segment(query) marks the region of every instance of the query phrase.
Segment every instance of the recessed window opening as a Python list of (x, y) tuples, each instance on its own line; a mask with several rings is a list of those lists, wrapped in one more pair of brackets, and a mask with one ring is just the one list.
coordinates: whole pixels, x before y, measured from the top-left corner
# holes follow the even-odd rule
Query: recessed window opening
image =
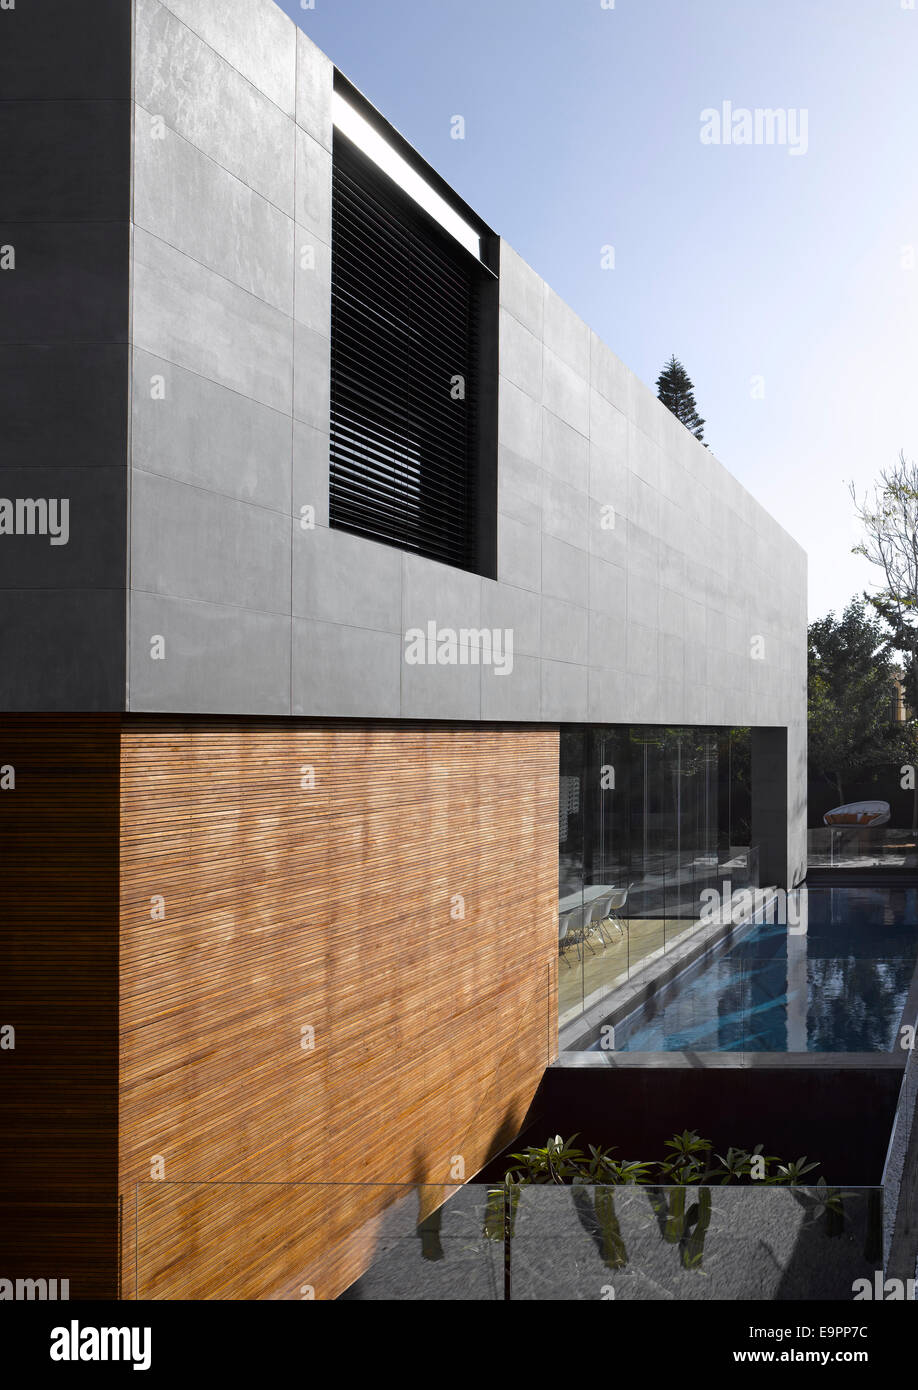
[[(497, 278), (476, 255), (469, 251), (469, 227), (348, 104), (338, 100), (333, 152), (330, 525), (473, 572), (493, 575), (495, 568)], [(357, 127), (362, 139), (385, 147), (400, 167), (398, 180), (350, 135)], [(435, 210), (403, 185), (414, 178), (440, 206)], [(447, 212), (457, 225), (446, 228)]]

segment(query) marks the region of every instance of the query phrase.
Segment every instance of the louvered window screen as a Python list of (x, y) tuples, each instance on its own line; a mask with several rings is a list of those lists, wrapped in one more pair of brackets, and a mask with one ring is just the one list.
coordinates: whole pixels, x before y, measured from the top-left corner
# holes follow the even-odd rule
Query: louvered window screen
[(335, 133), (333, 175), (330, 525), (473, 571), (478, 567), (478, 288), (482, 267), (345, 137)]

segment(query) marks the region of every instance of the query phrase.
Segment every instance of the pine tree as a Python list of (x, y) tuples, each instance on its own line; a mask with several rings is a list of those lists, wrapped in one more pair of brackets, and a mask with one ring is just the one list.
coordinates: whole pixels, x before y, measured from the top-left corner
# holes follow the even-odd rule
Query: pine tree
[(664, 368), (657, 380), (658, 397), (676, 417), (700, 442), (704, 442), (703, 429), (705, 422), (699, 415), (696, 407), (693, 384), (682, 364), (673, 356)]

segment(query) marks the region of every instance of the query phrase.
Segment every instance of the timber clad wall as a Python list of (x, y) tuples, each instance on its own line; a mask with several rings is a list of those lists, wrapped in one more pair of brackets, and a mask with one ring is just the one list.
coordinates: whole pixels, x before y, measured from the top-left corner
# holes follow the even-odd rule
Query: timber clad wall
[[(123, 1295), (130, 1297), (298, 1298), (305, 1282), (322, 1298), (335, 1297), (359, 1273), (372, 1246), (373, 1217), (390, 1198), (367, 1188), (317, 1189), (276, 1186), (294, 1183), (445, 1183), (458, 1154), (469, 1178), (517, 1130), (555, 1046), (558, 731), (543, 728), (160, 720), (126, 721), (122, 743), (120, 1111), (119, 1188), (124, 1200)], [(151, 1160), (162, 1155), (166, 1180), (151, 1183)], [(316, 1030), (313, 1050), (301, 1046), (306, 1027)], [(464, 920), (454, 918), (457, 894), (464, 898)]]
[(117, 1290), (117, 1168), (118, 716), (4, 716), (0, 738), (0, 765), (14, 768), (15, 786), (0, 792), (0, 843), (3, 857), (0, 896), (0, 1027), (15, 1028), (15, 1050), (0, 1049), (0, 1278), (69, 1279), (71, 1298), (111, 1298)]

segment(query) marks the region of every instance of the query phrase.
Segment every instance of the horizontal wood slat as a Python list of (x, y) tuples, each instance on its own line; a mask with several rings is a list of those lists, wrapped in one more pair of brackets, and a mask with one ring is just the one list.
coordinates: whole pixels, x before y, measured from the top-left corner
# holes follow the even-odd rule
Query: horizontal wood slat
[[(555, 1045), (558, 734), (546, 728), (175, 719), (126, 719), (121, 754), (120, 1190), (124, 1200), (123, 1295), (162, 1298), (300, 1298), (305, 1283), (321, 1298), (335, 1297), (362, 1271), (371, 1250), (376, 1219), (391, 1194), (355, 1186), (336, 1193), (290, 1184), (353, 1183), (443, 1184), (459, 1154), (468, 1178), (517, 1130)], [(166, 1181), (151, 1181), (151, 1160), (163, 1157)], [(451, 919), (455, 894), (465, 899), (465, 920)], [(314, 1051), (300, 1046), (304, 1026), (315, 1028)], [(157, 894), (165, 901), (165, 920), (150, 915)], [(303, 767), (314, 768), (314, 788), (301, 786)]]
[(0, 1025), (15, 1027), (15, 1050), (0, 1050), (0, 1278), (69, 1279), (71, 1299), (114, 1297), (117, 1287), (117, 1038), (119, 717), (115, 716), (6, 715), (0, 721), (0, 767), (13, 767), (16, 787), (0, 794)]

